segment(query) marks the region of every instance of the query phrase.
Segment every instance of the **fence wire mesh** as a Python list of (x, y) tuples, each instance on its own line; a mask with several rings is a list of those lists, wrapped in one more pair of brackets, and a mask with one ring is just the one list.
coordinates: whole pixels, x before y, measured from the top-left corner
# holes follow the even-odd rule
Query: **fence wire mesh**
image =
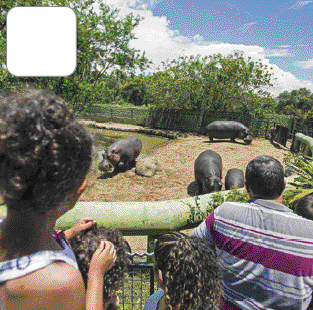
[(119, 309), (126, 310), (143, 310), (145, 302), (159, 287), (155, 279), (153, 267), (153, 263), (147, 262), (153, 257), (153, 253), (136, 253), (128, 253), (128, 255), (132, 261), (131, 265), (128, 267), (128, 271), (122, 287), (117, 293), (120, 300)]

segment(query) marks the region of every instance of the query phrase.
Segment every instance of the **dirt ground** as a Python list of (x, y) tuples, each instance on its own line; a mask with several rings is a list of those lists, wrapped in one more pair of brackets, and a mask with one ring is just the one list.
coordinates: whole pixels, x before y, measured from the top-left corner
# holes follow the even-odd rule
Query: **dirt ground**
[[(272, 156), (282, 162), (284, 155), (289, 150), (290, 142), (286, 148), (275, 143), (271, 144), (269, 140), (261, 139), (254, 139), (250, 145), (246, 145), (240, 140), (236, 143), (232, 143), (227, 140), (215, 140), (211, 143), (208, 138), (204, 136), (188, 135), (188, 137), (180, 138), (171, 142), (165, 146), (160, 148), (155, 151), (154, 155), (161, 165), (162, 171), (150, 178), (142, 177), (135, 174), (134, 169), (120, 173), (112, 177), (108, 177), (104, 175), (95, 167), (90, 175), (89, 185), (87, 190), (80, 198), (81, 201), (155, 201), (176, 199), (188, 197), (194, 194), (197, 188), (194, 179), (194, 162), (198, 155), (202, 152), (209, 149), (217, 152), (221, 155), (223, 163), (223, 174), (222, 179), (223, 183), (228, 169), (234, 168), (238, 168), (244, 171), (247, 164), (251, 159), (264, 154)], [(146, 249), (147, 237), (126, 237), (133, 251)], [(126, 129), (128, 125), (117, 125), (120, 127)]]
[(284, 155), (289, 149), (277, 144), (271, 144), (270, 141), (262, 139), (254, 139), (250, 145), (246, 145), (241, 142), (235, 143), (225, 140), (215, 140), (211, 143), (207, 137), (191, 135), (185, 138), (180, 138), (171, 142), (167, 145), (156, 150), (154, 154), (160, 164), (162, 171), (150, 178), (139, 176), (135, 174), (134, 169), (125, 172), (121, 172), (113, 177), (103, 174), (95, 168), (88, 189), (82, 196), (80, 200), (83, 201), (153, 201), (177, 199), (189, 197), (195, 193), (196, 189), (196, 184), (194, 181), (194, 162), (198, 155), (202, 152), (209, 149), (215, 151), (221, 155), (223, 164), (223, 173), (222, 180), (224, 181), (227, 170), (234, 168), (238, 168), (244, 171), (247, 164), (251, 159), (263, 154), (269, 155), (277, 159), (282, 162)]

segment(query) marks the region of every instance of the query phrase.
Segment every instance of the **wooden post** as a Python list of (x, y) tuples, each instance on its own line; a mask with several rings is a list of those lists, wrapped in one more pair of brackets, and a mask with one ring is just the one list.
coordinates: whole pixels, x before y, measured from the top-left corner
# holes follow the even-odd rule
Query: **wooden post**
[(111, 106), (111, 122), (113, 122), (113, 108)]
[(131, 109), (131, 124), (133, 124), (133, 109)]

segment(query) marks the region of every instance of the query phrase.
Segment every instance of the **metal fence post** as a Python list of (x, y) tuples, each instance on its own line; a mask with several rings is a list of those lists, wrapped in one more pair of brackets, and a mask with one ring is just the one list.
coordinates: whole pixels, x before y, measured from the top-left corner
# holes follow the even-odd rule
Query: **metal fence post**
[(265, 136), (267, 139), (268, 135), (269, 121), (267, 120), (266, 130), (265, 132)]

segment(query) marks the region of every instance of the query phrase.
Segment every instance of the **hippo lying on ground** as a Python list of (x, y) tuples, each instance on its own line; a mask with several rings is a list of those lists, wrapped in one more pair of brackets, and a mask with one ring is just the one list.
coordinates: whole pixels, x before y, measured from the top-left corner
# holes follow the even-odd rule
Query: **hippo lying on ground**
[(198, 185), (198, 194), (203, 194), (210, 193), (216, 191), (220, 191), (222, 187), (221, 179), (222, 175), (222, 160), (221, 156), (217, 153), (211, 150), (208, 150), (201, 153), (195, 161), (194, 169), (195, 175), (195, 179)]
[(104, 150), (103, 159), (98, 166), (99, 170), (106, 172), (116, 172), (117, 169), (120, 163), (123, 163), (128, 170), (129, 168), (129, 164), (134, 162), (140, 153), (142, 148), (142, 144), (141, 140), (133, 136), (130, 136), (116, 141), (106, 149)]
[(215, 121), (207, 126), (206, 128), (208, 136), (211, 142), (212, 140), (213, 142), (213, 138), (221, 139), (225, 139), (230, 138), (231, 142), (235, 142), (235, 138), (243, 139), (246, 144), (250, 144), (252, 141), (251, 131), (247, 127), (242, 124), (238, 122), (232, 121)]
[(229, 190), (232, 189), (237, 186), (237, 187), (241, 188), (244, 187), (244, 173), (241, 169), (233, 168), (229, 170), (228, 169), (225, 179), (225, 190)]

